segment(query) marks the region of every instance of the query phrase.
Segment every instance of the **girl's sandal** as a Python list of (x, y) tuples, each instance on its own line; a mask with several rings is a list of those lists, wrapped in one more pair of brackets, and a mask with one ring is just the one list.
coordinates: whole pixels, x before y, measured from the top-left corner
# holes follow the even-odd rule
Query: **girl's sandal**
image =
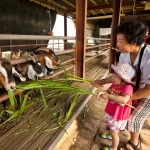
[(99, 136), (104, 139), (112, 140), (112, 137), (110, 136), (111, 135), (106, 132), (103, 133)]
[(104, 147), (103, 150), (113, 150), (111, 146), (106, 146), (108, 147)]

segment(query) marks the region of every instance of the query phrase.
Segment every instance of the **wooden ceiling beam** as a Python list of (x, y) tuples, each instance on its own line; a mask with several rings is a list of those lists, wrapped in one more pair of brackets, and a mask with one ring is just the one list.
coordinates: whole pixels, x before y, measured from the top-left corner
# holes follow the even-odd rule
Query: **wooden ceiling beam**
[[(98, 6), (97, 2), (94, 0), (90, 0), (94, 5)], [(101, 9), (100, 8), (100, 12), (105, 15), (106, 15), (104, 11)]]
[(49, 0), (48, 1), (50, 4), (51, 6), (51, 4), (55, 6), (57, 7), (55, 8), (66, 9), (66, 7), (58, 3), (56, 2), (58, 1)]
[(49, 9), (61, 9), (66, 10), (67, 8), (63, 6), (52, 0), (28, 0), (35, 3), (36, 3), (40, 5), (48, 8)]
[[(109, 4), (108, 0), (104, 0), (106, 4)], [(113, 12), (113, 10), (114, 9), (110, 8), (111, 12)]]
[(51, 9), (55, 7), (53, 6), (49, 6), (47, 2), (45, 2), (37, 0), (30, 0), (30, 1), (40, 5), (49, 9)]
[[(87, 20), (94, 20), (103, 19), (112, 18), (114, 16), (112, 15), (107, 15), (103, 16), (99, 16), (93, 17), (88, 17)], [(125, 16), (125, 14), (120, 14), (120, 16)]]
[[(92, 10), (101, 9), (109, 9), (110, 7), (110, 10), (113, 6), (113, 4), (102, 4), (104, 5), (92, 6), (88, 7), (87, 9), (88, 11)], [(65, 9), (63, 10), (57, 10), (57, 13), (61, 14), (74, 12), (77, 10), (75, 9)], [(134, 2), (132, 1), (128, 2), (124, 2), (122, 3), (122, 7), (131, 6), (135, 5), (134, 4)]]
[(63, 2), (74, 8), (76, 8), (76, 6), (72, 3), (66, 0), (63, 0)]

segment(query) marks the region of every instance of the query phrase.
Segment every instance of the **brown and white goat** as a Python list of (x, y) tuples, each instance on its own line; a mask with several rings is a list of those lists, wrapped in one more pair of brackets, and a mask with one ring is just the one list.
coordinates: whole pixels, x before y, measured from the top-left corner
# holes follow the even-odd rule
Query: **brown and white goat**
[(41, 65), (37, 62), (35, 58), (28, 53), (25, 53), (25, 57), (28, 57), (32, 60), (30, 61), (25, 63), (19, 64), (16, 66), (17, 70), (20, 75), (22, 75), (31, 80), (37, 80), (39, 78), (43, 77), (43, 74)]
[(46, 69), (46, 73), (44, 73), (44, 77), (47, 73), (51, 75), (52, 73), (53, 75), (53, 69), (60, 64), (60, 61), (56, 54), (50, 49), (46, 48), (39, 48), (37, 49), (33, 51), (32, 50), (32, 55), (35, 56), (36, 60), (40, 63), (41, 67)]
[(7, 91), (10, 90), (14, 90), (15, 86), (16, 86), (13, 74), (14, 74), (14, 70), (12, 65), (11, 65), (10, 61), (9, 61), (5, 58), (0, 58), (0, 85), (6, 89)]

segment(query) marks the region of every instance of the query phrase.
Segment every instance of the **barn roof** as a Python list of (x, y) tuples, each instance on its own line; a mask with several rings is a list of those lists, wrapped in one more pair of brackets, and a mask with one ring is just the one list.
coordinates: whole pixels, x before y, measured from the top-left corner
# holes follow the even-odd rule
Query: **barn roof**
[[(142, 0), (122, 0), (121, 15), (122, 13), (121, 17), (122, 19), (129, 18), (136, 18), (148, 24), (150, 23), (150, 0), (140, 1)], [(97, 22), (103, 19), (110, 19), (112, 14), (113, 14), (113, 0), (88, 0), (87, 15), (87, 20), (92, 21), (90, 20), (95, 21)], [(58, 14), (64, 14), (66, 13), (67, 15), (72, 17), (75, 18), (76, 12), (76, 0), (28, 0), (43, 6), (49, 8), (47, 9), (52, 9), (56, 10)]]

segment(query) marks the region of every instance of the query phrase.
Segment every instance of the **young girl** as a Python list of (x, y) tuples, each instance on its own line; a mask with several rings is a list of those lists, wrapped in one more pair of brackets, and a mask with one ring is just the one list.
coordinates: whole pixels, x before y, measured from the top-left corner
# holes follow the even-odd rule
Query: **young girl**
[(126, 125), (131, 111), (131, 107), (128, 107), (132, 105), (132, 101), (129, 100), (133, 92), (133, 88), (131, 84), (134, 82), (130, 81), (134, 78), (135, 74), (135, 70), (132, 66), (127, 63), (121, 63), (123, 64), (119, 64), (116, 66), (112, 65), (112, 69), (114, 70), (113, 77), (113, 82), (109, 89), (108, 89), (106, 93), (101, 93), (103, 92), (98, 93), (98, 97), (108, 101), (105, 111), (106, 112), (105, 117), (110, 129), (110, 133), (112, 140), (112, 147), (105, 147), (104, 150), (117, 150), (117, 149), (119, 142), (119, 138), (118, 133), (119, 131), (124, 129)]

